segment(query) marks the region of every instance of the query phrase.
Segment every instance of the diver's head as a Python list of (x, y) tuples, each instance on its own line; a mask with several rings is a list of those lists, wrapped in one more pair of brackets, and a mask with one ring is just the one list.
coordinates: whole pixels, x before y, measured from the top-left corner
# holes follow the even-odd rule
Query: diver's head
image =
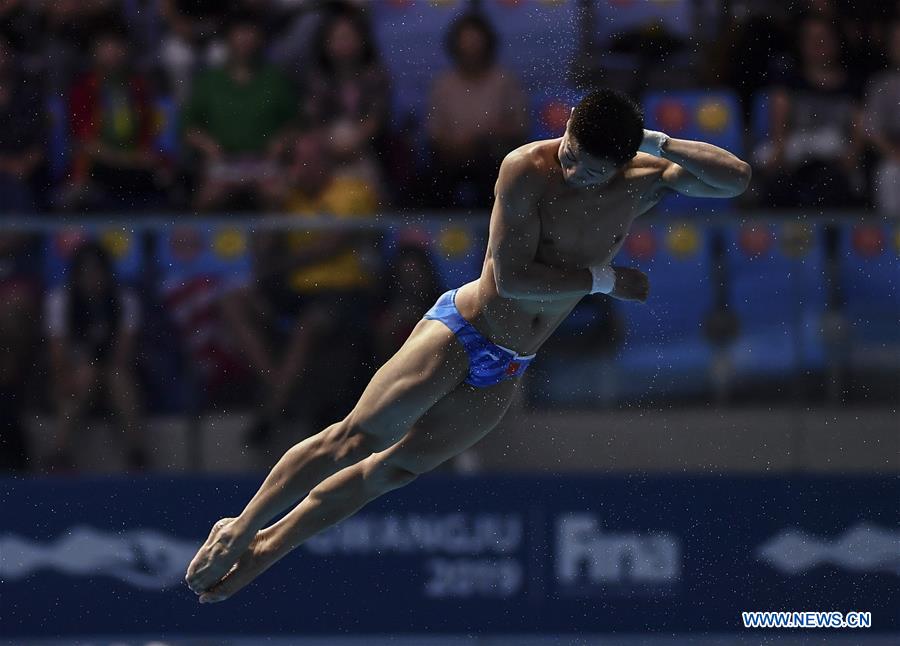
[(623, 93), (608, 89), (600, 89), (591, 92), (573, 109), (559, 147), (558, 156), (566, 182), (578, 187), (601, 185), (611, 180), (622, 167), (635, 156), (643, 138), (643, 113), (636, 103)]

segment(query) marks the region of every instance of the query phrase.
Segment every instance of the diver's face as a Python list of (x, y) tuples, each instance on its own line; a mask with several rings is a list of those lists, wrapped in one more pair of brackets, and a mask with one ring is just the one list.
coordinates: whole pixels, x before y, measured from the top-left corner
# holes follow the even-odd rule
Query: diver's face
[(610, 161), (593, 156), (580, 148), (576, 139), (570, 135), (568, 125), (562, 138), (557, 154), (565, 182), (571, 186), (581, 188), (596, 186), (601, 186), (609, 182), (617, 173), (619, 168)]

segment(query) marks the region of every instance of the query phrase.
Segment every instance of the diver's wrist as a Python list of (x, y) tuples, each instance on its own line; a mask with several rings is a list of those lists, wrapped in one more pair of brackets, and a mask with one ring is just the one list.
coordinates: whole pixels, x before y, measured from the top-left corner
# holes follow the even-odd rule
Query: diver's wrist
[(669, 139), (668, 135), (660, 131), (644, 129), (644, 135), (639, 150), (642, 152), (656, 156), (661, 158), (665, 146)]
[(591, 294), (601, 293), (608, 294), (614, 290), (616, 279), (616, 274), (614, 268), (609, 265), (596, 265), (589, 268), (591, 273), (592, 281)]

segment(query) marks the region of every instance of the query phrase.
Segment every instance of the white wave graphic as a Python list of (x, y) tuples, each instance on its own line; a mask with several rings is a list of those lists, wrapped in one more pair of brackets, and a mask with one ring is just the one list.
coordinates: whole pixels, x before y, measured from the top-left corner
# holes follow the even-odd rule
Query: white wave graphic
[(110, 576), (142, 589), (161, 590), (181, 583), (188, 565), (199, 546), (199, 542), (182, 540), (152, 529), (138, 529), (115, 533), (99, 530), (83, 524), (69, 529), (58, 539), (43, 543), (11, 533), (0, 535), (0, 581), (23, 579), (42, 569), (54, 570), (74, 576)]
[(860, 523), (850, 528), (842, 535), (832, 540), (824, 539), (797, 529), (789, 529), (779, 533), (756, 549), (755, 556), (780, 571), (792, 575), (798, 574), (819, 565), (831, 564), (852, 572), (884, 572), (900, 575), (900, 530), (882, 528), (872, 524)]

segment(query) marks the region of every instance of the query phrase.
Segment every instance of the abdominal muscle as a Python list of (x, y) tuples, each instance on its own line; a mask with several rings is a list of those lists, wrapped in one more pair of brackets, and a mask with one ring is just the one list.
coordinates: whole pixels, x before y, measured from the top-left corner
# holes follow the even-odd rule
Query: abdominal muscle
[(580, 298), (549, 301), (510, 299), (501, 297), (497, 291), (491, 257), (486, 257), (481, 277), (460, 287), (456, 295), (456, 306), (462, 316), (486, 338), (492, 342), (515, 351), (522, 355), (534, 354), (579, 302)]

